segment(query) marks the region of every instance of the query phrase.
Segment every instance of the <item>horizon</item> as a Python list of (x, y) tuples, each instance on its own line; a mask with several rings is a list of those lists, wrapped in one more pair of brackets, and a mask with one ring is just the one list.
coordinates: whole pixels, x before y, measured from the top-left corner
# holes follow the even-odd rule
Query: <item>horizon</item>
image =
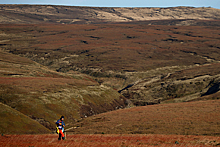
[(25, 4), (27, 3), (23, 4), (1, 4), (0, 2), (0, 5), (32, 5), (47, 6), (57, 6), (72, 7), (98, 7), (103, 8), (101, 7), (112, 8), (170, 8), (181, 7), (185, 7), (200, 8), (211, 8), (220, 9), (220, 8), (217, 8), (209, 6), (169, 6), (165, 7), (161, 6), (93, 6), (87, 5), (89, 6), (85, 5), (73, 5), (57, 4), (37, 4), (39, 3), (33, 4)]
[(151, 1), (138, 0), (134, 2), (135, 1), (128, 1), (128, 2), (124, 0), (121, 1), (113, 0), (111, 2), (107, 1), (93, 0), (87, 1), (89, 0), (74, 0), (72, 1), (68, 0), (64, 0), (61, 2), (57, 0), (40, 0), (36, 1), (34, 0), (30, 2), (29, 0), (9, 0), (6, 2), (2, 0), (0, 0), (0, 4), (6, 4), (35, 5), (49, 5), (66, 6), (70, 6), (89, 7), (123, 7), (121, 8), (125, 7), (138, 8), (136, 7), (145, 8), (158, 8), (177, 7), (196, 7), (194, 8), (203, 7), (209, 7), (213, 8), (220, 9), (220, 1), (218, 0), (208, 1), (208, 2), (204, 0), (198, 0), (190, 1), (192, 0), (187, 0), (180, 2), (174, 0), (170, 0), (164, 1), (163, 0)]

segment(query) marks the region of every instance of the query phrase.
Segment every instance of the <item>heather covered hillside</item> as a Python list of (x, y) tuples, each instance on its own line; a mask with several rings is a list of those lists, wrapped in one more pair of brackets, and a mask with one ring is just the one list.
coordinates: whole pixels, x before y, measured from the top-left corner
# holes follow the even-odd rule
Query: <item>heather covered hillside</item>
[[(29, 125), (21, 133), (47, 133), (53, 131), (55, 126), (54, 122), (62, 115), (64, 115), (68, 130), (77, 133), (106, 134), (104, 133), (155, 134), (203, 135), (219, 136), (220, 61), (220, 9), (206, 8), (180, 7), (168, 8), (113, 8), (91, 7), (79, 7), (32, 5), (0, 5), (0, 102), (2, 106), (0, 115), (4, 117), (3, 124), (15, 119), (20, 119), (32, 123), (37, 127), (31, 130)], [(24, 128), (24, 124), (2, 125), (2, 129), (0, 133), (15, 133)], [(119, 110), (126, 108), (132, 109)]]
[[(2, 33), (1, 37), (3, 41), (1, 45), (2, 50), (14, 54), (30, 59), (52, 70), (57, 74), (61, 75), (65, 73), (74, 75), (81, 74), (85, 74), (90, 77), (99, 84), (112, 88), (118, 91), (125, 97), (133, 102), (137, 106), (142, 105), (155, 104), (165, 102), (178, 102), (196, 100), (208, 95), (218, 93), (219, 89), (219, 69), (220, 54), (219, 50), (220, 46), (219, 41), (219, 26), (185, 26), (145, 25), (141, 23), (139, 24), (101, 24), (91, 25), (51, 25), (47, 24), (37, 25), (0, 25)], [(213, 98), (218, 100), (218, 97)]]
[[(67, 120), (66, 122), (68, 128), (68, 123), (72, 123), (86, 116), (117, 109), (125, 107), (125, 99), (116, 91), (108, 87), (99, 84), (88, 76), (81, 74), (73, 73), (75, 74), (66, 74), (58, 73), (26, 58), (0, 51), (0, 56), (0, 98), (0, 102), (3, 103), (1, 109), (1, 115), (3, 119), (1, 119), (1, 133), (14, 133), (18, 134), (29, 133), (48, 133), (54, 130), (55, 122), (61, 115), (65, 115)], [(86, 110), (91, 107), (93, 108), (93, 113), (88, 115)]]
[(101, 114), (87, 118), (78, 123), (75, 124), (74, 128), (69, 131), (75, 134), (164, 134), (187, 135), (195, 135), (216, 136), (220, 136), (220, 126), (219, 122), (220, 112), (220, 100), (209, 100), (207, 101), (187, 102), (183, 103), (167, 104), (154, 105), (148, 106), (136, 107), (128, 109), (118, 110)]

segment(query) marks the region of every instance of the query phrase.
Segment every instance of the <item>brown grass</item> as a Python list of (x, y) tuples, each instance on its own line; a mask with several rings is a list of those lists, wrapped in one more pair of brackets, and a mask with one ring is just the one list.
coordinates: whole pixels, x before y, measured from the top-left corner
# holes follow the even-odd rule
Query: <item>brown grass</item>
[(80, 134), (103, 134), (101, 133), (110, 134), (165, 134), (188, 135), (201, 135), (220, 136), (219, 124), (220, 100), (208, 100), (210, 101), (188, 102), (184, 103), (168, 104), (155, 105), (151, 106), (138, 107), (110, 112), (90, 117), (85, 119), (81, 122), (75, 124), (75, 129), (72, 129), (73, 133)]
[[(69, 123), (69, 125), (82, 117), (100, 113), (119, 108), (124, 108), (125, 106), (123, 99), (121, 101), (120, 94), (116, 91), (106, 87), (102, 87), (98, 85), (98, 83), (90, 81), (89, 79), (84, 80), (69, 78), (60, 78), (38, 77), (0, 77), (0, 102), (1, 102), (10, 106), (24, 114), (36, 120), (43, 120), (42, 124), (48, 128), (53, 130), (55, 125), (54, 122), (57, 119), (62, 115), (65, 115), (67, 119), (66, 123)], [(85, 108), (89, 109), (93, 109), (93, 113), (85, 112)], [(110, 107), (107, 110), (106, 107)]]
[(152, 134), (144, 135), (113, 135), (115, 134), (109, 135), (68, 135), (67, 133), (67, 140), (63, 141), (58, 141), (57, 139), (58, 135), (8, 135), (0, 136), (0, 141), (1, 145), (6, 146), (19, 146), (17, 147), (23, 146), (46, 147), (63, 146), (86, 147), (90, 146), (101, 147), (131, 147), (135, 146), (146, 147), (160, 146), (165, 147), (171, 146), (180, 147), (185, 147), (185, 146), (189, 147), (218, 146), (220, 142), (220, 138), (218, 137), (200, 136), (194, 136), (172, 135), (150, 135)]
[[(7, 44), (13, 44), (13, 46), (4, 46), (13, 53), (25, 55), (38, 62), (56, 69), (60, 68), (68, 70), (74, 70), (85, 67), (100, 68), (104, 71), (108, 70), (127, 71), (144, 71), (160, 67), (178, 65), (191, 65), (208, 63), (204, 56), (215, 60), (219, 60), (219, 40), (218, 42), (219, 27), (191, 26), (153, 26), (143, 25), (121, 24), (110, 24), (106, 25), (40, 25), (20, 26), (13, 25), (5, 26), (1, 25), (0, 28), (4, 33), (9, 34), (11, 33), (24, 36), (29, 36), (29, 38), (25, 39), (10, 37), (11, 41)], [(68, 64), (55, 61), (55, 59), (62, 59), (66, 57), (65, 61), (69, 61)], [(80, 55), (77, 57), (68, 57), (69, 54), (76, 55)], [(16, 44), (16, 48), (12, 47)], [(13, 26), (13, 29), (9, 28)], [(192, 52), (195, 55), (191, 55)]]
[[(208, 27), (206, 26), (175, 26), (147, 25), (141, 24), (105, 24), (83, 25), (53, 25), (49, 24), (33, 25), (0, 25), (0, 32), (5, 35), (0, 35), (0, 40), (11, 40), (6, 42), (0, 43), (1, 50), (0, 54), (1, 66), (1, 76), (0, 80), (1, 86), (1, 101), (6, 103), (12, 107), (33, 118), (44, 119), (54, 126), (53, 121), (62, 114), (67, 115), (68, 122), (74, 122), (82, 116), (87, 116), (92, 108), (97, 108), (96, 112), (103, 112), (104, 107), (115, 109), (115, 105), (112, 106), (116, 97), (119, 101), (121, 95), (114, 90), (99, 84), (106, 83), (114, 88), (114, 83), (108, 82), (113, 79), (117, 84), (116, 89), (126, 85), (127, 80), (130, 82), (126, 73), (139, 72), (147, 72), (162, 67), (166, 67), (177, 66), (179, 70), (189, 68), (172, 74), (168, 79), (176, 79), (193, 78), (202, 74), (208, 74), (213, 75), (219, 73), (220, 47), (219, 40), (219, 26)], [(125, 113), (112, 112), (112, 119), (90, 117), (91, 123), (86, 120), (76, 124), (79, 128), (73, 131), (77, 133), (132, 133), (136, 134), (141, 133), (148, 133), (208, 135), (219, 135), (219, 125), (217, 121), (219, 110), (216, 105), (220, 101), (208, 101), (210, 105), (204, 102), (167, 105), (171, 108), (163, 108), (164, 105), (146, 107), (134, 108), (130, 110), (123, 110)], [(209, 117), (209, 113), (202, 113), (213, 109), (211, 121), (206, 121)], [(82, 114), (79, 114), (81, 105), (86, 109), (81, 110)], [(137, 78), (137, 80), (146, 78), (144, 75)], [(103, 106), (102, 110), (97, 109), (98, 106)], [(200, 67), (192, 68), (195, 64)], [(16, 54), (11, 57), (9, 53)], [(88, 76), (80, 74), (85, 72)], [(51, 71), (42, 65), (49, 67)], [(147, 79), (153, 77), (148, 75)], [(211, 62), (211, 66), (206, 65)], [(7, 54), (1, 51), (7, 51)], [(168, 73), (161, 73), (165, 75)], [(184, 106), (189, 109), (181, 107)]]
[(18, 77), (20, 78), (12, 77), (0, 77), (0, 84), (3, 85), (10, 85), (15, 86), (28, 92), (37, 92), (50, 91), (50, 89), (58, 90), (59, 89), (63, 86), (71, 85), (72, 86), (78, 86), (76, 85), (84, 86), (95, 85), (97, 84), (90, 81), (85, 81), (74, 79), (62, 78), (58, 78), (40, 77)]
[[(96, 114), (108, 111), (104, 106), (113, 106), (110, 110), (114, 110), (118, 107), (124, 107), (124, 102), (120, 97), (121, 95), (116, 91), (110, 88), (101, 86), (91, 77), (78, 72), (60, 73), (49, 69), (27, 58), (1, 51), (0, 52), (0, 75), (0, 102), (1, 102), (24, 114), (32, 119), (37, 121), (44, 126), (51, 130), (54, 130), (55, 125), (54, 121), (58, 119), (61, 115), (65, 115), (67, 126), (76, 121), (87, 114), (87, 112), (82, 112), (84, 107), (91, 109), (89, 104), (93, 104), (93, 109)], [(1, 134), (7, 132), (12, 133), (31, 133), (31, 129), (24, 129), (20, 131), (23, 127), (19, 128), (19, 125), (14, 125), (9, 123), (0, 130)], [(18, 118), (14, 116), (14, 119), (9, 115), (11, 117), (7, 117), (3, 120), (4, 124)], [(7, 127), (11, 127), (9, 131), (7, 131)], [(119, 101), (119, 103), (115, 103), (115, 101)]]

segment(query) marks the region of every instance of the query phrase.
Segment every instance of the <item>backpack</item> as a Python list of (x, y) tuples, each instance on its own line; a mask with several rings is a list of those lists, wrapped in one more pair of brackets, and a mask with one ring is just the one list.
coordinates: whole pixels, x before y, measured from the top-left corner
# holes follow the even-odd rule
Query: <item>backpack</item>
[(56, 127), (56, 133), (59, 134), (59, 129), (60, 128)]

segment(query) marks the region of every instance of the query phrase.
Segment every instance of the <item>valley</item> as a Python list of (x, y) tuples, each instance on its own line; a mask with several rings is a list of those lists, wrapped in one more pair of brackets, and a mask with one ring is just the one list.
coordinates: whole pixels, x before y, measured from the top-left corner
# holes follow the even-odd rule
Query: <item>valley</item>
[[(83, 146), (89, 145), (95, 142), (102, 146), (102, 142), (96, 141), (102, 138), (114, 146), (131, 144), (135, 146), (178, 145), (204, 146), (210, 146), (219, 145), (220, 127), (219, 121), (220, 77), (220, 10), (211, 8), (176, 7), (172, 8), (119, 8), (75, 7), (35, 5), (0, 5), (0, 13), (0, 111), (0, 116), (5, 119), (0, 120), (0, 141), (6, 145), (11, 145), (1, 140), (11, 140), (20, 134), (30, 134), (37, 138), (42, 138), (42, 134), (54, 134), (55, 122), (61, 115), (65, 115), (66, 129), (70, 139), (60, 144), (67, 146), (74, 142), (72, 138), (76, 138), (74, 145)], [(31, 140), (25, 143), (31, 146), (40, 146)], [(53, 140), (46, 145), (53, 146), (57, 142)], [(56, 135), (45, 135), (49, 139)], [(28, 135), (23, 137), (28, 140)], [(83, 136), (87, 141), (83, 142)]]

